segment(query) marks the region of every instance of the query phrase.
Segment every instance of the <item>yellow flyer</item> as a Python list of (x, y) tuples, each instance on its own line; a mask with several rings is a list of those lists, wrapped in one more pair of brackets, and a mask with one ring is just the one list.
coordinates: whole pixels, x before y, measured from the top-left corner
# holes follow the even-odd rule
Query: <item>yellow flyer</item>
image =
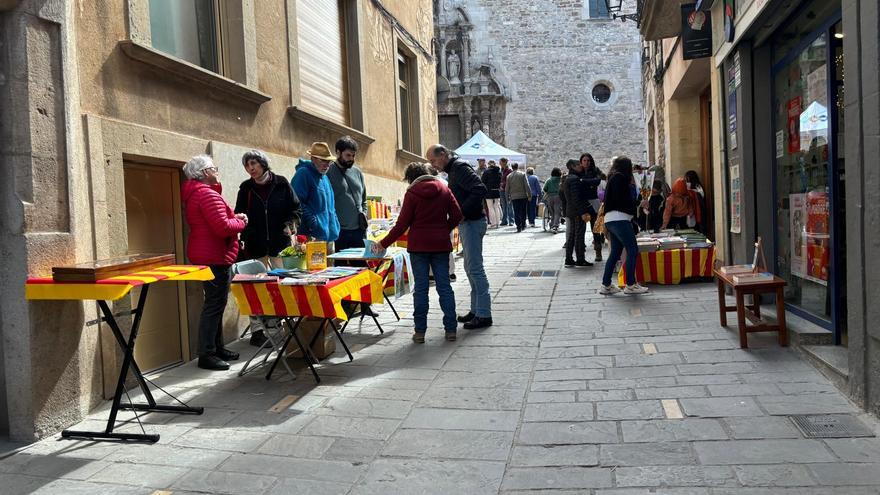
[(327, 242), (310, 242), (306, 244), (306, 252), (307, 266), (308, 270), (322, 270), (327, 268)]

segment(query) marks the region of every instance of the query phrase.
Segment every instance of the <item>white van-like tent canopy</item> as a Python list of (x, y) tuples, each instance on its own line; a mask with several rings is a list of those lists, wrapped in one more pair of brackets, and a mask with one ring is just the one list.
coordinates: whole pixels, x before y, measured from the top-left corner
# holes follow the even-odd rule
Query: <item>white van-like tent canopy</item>
[(470, 161), (475, 167), (477, 158), (483, 158), (497, 161), (504, 156), (512, 163), (518, 163), (525, 166), (527, 160), (526, 155), (509, 149), (502, 146), (495, 142), (481, 131), (477, 131), (469, 140), (457, 149), (455, 151), (461, 158)]

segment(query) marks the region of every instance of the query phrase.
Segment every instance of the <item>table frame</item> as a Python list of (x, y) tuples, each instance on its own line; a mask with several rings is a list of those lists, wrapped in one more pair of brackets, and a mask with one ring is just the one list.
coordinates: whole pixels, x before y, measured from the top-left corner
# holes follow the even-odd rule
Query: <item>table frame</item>
[[(136, 309), (132, 310), (133, 320), (129, 337), (127, 342), (106, 300), (97, 300), (98, 304), (104, 316), (97, 320), (107, 322), (117, 342), (124, 352), (123, 359), (105, 431), (64, 430), (61, 434), (62, 438), (83, 438), (95, 440), (109, 440), (138, 441), (154, 443), (161, 439), (159, 434), (118, 433), (114, 431), (119, 410), (131, 410), (135, 411), (177, 413), (200, 415), (204, 412), (204, 407), (191, 407), (159, 387), (144, 377), (134, 357), (134, 348), (150, 285), (145, 283), (141, 288)], [(148, 403), (121, 403), (122, 395), (127, 393), (125, 382), (130, 369), (133, 373), (135, 378)], [(148, 386), (147, 381), (182, 405), (163, 405), (157, 404)], [(140, 422), (137, 412), (134, 417)]]
[(353, 361), (353, 356), (350, 351), (340, 332), (332, 318), (320, 318), (321, 324), (309, 343), (307, 347), (304, 347), (301, 340), (297, 334), (300, 323), (308, 317), (283, 317), (289, 326), (291, 319), (296, 318), (296, 321), (292, 327), (284, 342), (278, 350), (275, 359), (266, 376), (266, 380), (270, 380), (273, 373), (279, 362), (286, 359), (285, 354), (291, 340), (295, 340), (317, 383), (321, 381), (314, 365), (318, 363), (318, 359), (311, 353), (311, 349), (319, 336), (323, 335), (326, 325), (329, 323), (339, 341), (349, 357), (349, 362)]
[[(399, 315), (390, 299), (385, 294), (385, 284), (394, 267), (394, 262), (393, 257), (379, 259), (380, 263), (374, 268), (369, 269), (378, 275), (380, 270), (386, 261), (390, 261), (389, 267), (382, 279), (382, 293), (383, 301), (389, 305), (397, 321), (401, 320)], [(370, 258), (365, 257), (361, 258), (344, 258), (338, 259), (328, 258), (336, 264), (338, 262), (364, 262), (377, 261), (377, 258)], [(353, 302), (357, 307), (360, 312), (360, 320), (364, 320), (363, 305), (368, 303), (358, 302)], [(384, 334), (384, 331), (376, 316), (371, 316), (380, 332), (380, 334)], [(342, 326), (338, 333), (344, 333), (351, 320), (349, 318)]]
[[(740, 284), (733, 283), (732, 279), (723, 274), (716, 268), (712, 271), (715, 276), (717, 285), (719, 306), (719, 318), (721, 326), (727, 327), (727, 312), (736, 311), (740, 343), (740, 347), (744, 349), (748, 348), (747, 333), (766, 332), (778, 332), (778, 344), (783, 347), (788, 346), (788, 333), (786, 323), (784, 296), (785, 279), (774, 276), (774, 281)], [(761, 317), (760, 304), (760, 295), (775, 293), (777, 324), (771, 324)], [(733, 307), (726, 304), (726, 287), (730, 287), (734, 293), (736, 302)], [(751, 296), (751, 304), (746, 306), (745, 299), (746, 294)], [(746, 323), (751, 321), (752, 325)]]

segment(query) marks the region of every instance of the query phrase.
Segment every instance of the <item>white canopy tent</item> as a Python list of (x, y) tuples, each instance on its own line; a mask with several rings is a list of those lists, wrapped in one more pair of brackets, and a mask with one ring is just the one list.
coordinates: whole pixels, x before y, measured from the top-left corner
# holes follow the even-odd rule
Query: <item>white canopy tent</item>
[(455, 151), (461, 158), (469, 161), (476, 167), (476, 159), (481, 158), (488, 160), (498, 160), (504, 156), (512, 163), (526, 164), (527, 158), (524, 154), (511, 150), (500, 145), (494, 141), (481, 131), (477, 131), (469, 140), (457, 149)]

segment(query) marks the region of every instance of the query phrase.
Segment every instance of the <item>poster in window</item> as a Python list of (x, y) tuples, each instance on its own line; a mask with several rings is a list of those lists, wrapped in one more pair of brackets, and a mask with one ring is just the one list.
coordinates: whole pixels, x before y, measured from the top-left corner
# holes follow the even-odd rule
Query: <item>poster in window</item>
[(788, 150), (790, 154), (798, 153), (800, 150), (800, 135), (799, 128), (801, 109), (801, 96), (796, 96), (788, 101), (787, 107), (788, 123), (788, 135), (789, 139), (788, 146)]
[(804, 278), (807, 271), (807, 246), (806, 227), (807, 219), (806, 194), (803, 193), (789, 194), (789, 211), (790, 261), (792, 275)]
[(738, 147), (737, 138), (737, 102), (736, 93), (735, 91), (729, 94), (728, 109), (728, 120), (729, 142), (729, 147), (732, 151)]
[(803, 277), (827, 286), (830, 251), (829, 218), (829, 206), (828, 193), (821, 191), (812, 191), (806, 194), (806, 226), (807, 274)]
[(730, 233), (741, 233), (742, 227), (742, 181), (740, 173), (740, 168), (739, 163), (733, 162), (730, 166), (730, 193), (731, 197), (730, 204)]

